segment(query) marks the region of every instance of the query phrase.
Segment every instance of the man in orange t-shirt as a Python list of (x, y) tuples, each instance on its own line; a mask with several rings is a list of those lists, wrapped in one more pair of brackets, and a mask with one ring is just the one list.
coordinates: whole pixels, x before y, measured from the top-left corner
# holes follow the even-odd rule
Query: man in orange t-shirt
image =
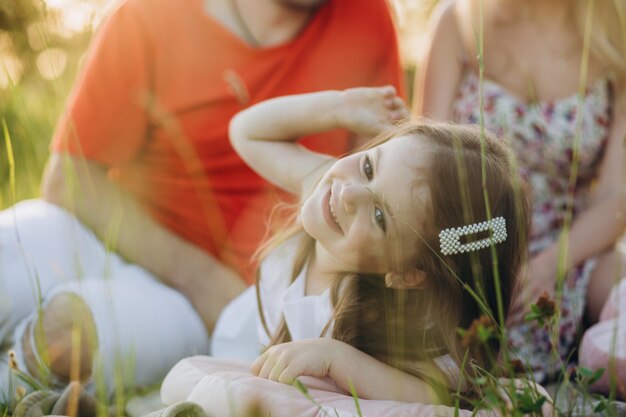
[[(53, 152), (43, 182), (43, 199), (68, 210), (127, 261), (142, 268), (144, 274), (158, 277), (177, 297), (181, 292), (189, 301), (196, 320), (210, 331), (224, 305), (254, 279), (252, 255), (265, 235), (268, 215), (278, 199), (277, 191), (251, 171), (233, 151), (227, 137), (228, 122), (235, 113), (255, 103), (275, 96), (331, 89), (392, 84), (402, 92), (396, 35), (384, 0), (123, 0), (99, 29), (87, 56), (85, 65), (52, 141)], [(134, 321), (141, 332), (127, 332), (133, 336), (156, 333), (145, 326), (156, 313), (150, 313), (148, 296), (141, 285), (125, 287), (129, 275), (113, 270), (110, 281), (134, 305), (117, 310), (130, 330)], [(65, 306), (64, 291), (54, 283), (43, 282), (44, 293), (54, 287), (55, 300), (49, 300), (43, 315), (46, 340), (71, 340), (68, 325), (76, 315)], [(302, 140), (311, 149), (338, 155), (355, 146), (347, 132), (338, 131)], [(96, 325), (101, 350), (109, 347), (100, 333), (105, 331), (91, 299), (79, 290), (67, 290), (79, 294), (83, 302), (72, 299)], [(54, 375), (69, 376), (70, 343), (51, 365)], [(190, 353), (179, 351), (162, 360), (159, 369), (167, 369), (178, 356)], [(89, 374), (91, 355), (86, 350), (81, 356), (85, 376)], [(201, 331), (195, 350), (205, 350), (206, 330)], [(157, 309), (169, 304), (166, 298), (157, 302)], [(37, 353), (25, 347), (27, 359)], [(111, 288), (115, 305), (122, 303)], [(149, 276), (150, 285), (163, 285)], [(150, 365), (137, 362), (137, 368)]]

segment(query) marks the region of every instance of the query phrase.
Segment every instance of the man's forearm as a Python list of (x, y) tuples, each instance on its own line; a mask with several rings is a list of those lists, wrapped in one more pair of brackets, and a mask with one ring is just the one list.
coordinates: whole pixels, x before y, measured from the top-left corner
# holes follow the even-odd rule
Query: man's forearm
[(72, 212), (87, 226), (93, 230), (109, 247), (130, 261), (143, 267), (157, 276), (167, 284), (187, 295), (197, 309), (199, 286), (206, 289), (206, 285), (200, 285), (199, 280), (209, 280), (211, 291), (203, 291), (204, 309), (210, 309), (201, 314), (209, 329), (225, 303), (239, 293), (245, 286), (234, 272), (201, 249), (185, 240), (159, 224), (129, 195), (125, 193), (115, 184), (109, 180), (106, 169), (94, 162), (62, 154), (53, 154), (43, 179), (42, 193), (43, 198)]

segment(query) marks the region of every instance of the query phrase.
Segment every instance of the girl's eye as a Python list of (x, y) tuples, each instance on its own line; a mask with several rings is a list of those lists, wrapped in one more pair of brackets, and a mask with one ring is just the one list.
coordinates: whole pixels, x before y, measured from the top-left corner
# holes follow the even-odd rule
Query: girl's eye
[(383, 212), (380, 208), (376, 207), (375, 206), (374, 216), (376, 224), (385, 232), (386, 232), (386, 224), (385, 217)]
[(371, 181), (373, 178), (373, 169), (369, 156), (365, 156), (363, 164), (363, 171), (366, 176), (367, 179)]

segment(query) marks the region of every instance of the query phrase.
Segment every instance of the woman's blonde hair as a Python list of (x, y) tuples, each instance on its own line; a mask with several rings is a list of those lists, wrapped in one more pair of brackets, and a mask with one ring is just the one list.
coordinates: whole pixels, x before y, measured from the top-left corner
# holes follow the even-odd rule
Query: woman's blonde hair
[[(419, 172), (422, 179), (425, 175), (430, 196), (423, 219), (423, 230), (416, 231), (419, 235), (415, 268), (425, 272), (428, 281), (424, 289), (399, 290), (386, 287), (384, 276), (368, 274), (346, 275), (331, 287), (331, 300), (334, 307), (332, 336), (394, 367), (419, 376), (424, 376), (410, 366), (417, 361), (430, 361), (448, 353), (460, 367), (465, 351), (457, 328), (468, 329), (473, 321), (484, 315), (498, 319), (498, 305), (506, 318), (514, 292), (517, 272), (525, 256), (529, 223), (529, 205), (526, 188), (515, 171), (510, 154), (504, 145), (486, 132), (481, 140), (481, 133), (477, 127), (420, 121), (409, 121), (387, 131), (366, 146), (371, 148), (397, 137), (408, 136), (431, 143), (429, 170)], [(489, 216), (506, 218), (508, 239), (494, 247), (496, 263), (489, 248), (474, 252), (445, 256), (440, 253), (439, 234), (440, 230), (488, 220)], [(269, 241), (262, 252), (266, 253), (292, 236), (302, 233), (291, 275), (292, 281), (299, 275), (314, 249), (314, 240), (304, 232), (301, 225), (295, 220), (291, 227)], [(482, 366), (492, 364), (499, 348), (499, 338), (493, 338), (480, 348), (470, 347), (469, 359)], [(272, 345), (289, 341), (291, 337), (283, 320), (277, 331), (270, 336)], [(263, 311), (257, 281), (257, 290), (260, 312), (263, 320)]]
[(572, 2), (574, 9), (574, 17), (582, 42), (587, 28), (587, 19), (589, 18), (590, 28), (590, 54), (594, 58), (620, 81), (624, 82), (626, 74), (626, 2), (622, 0), (600, 0), (596, 1), (589, 0), (585, 1), (576, 1)]

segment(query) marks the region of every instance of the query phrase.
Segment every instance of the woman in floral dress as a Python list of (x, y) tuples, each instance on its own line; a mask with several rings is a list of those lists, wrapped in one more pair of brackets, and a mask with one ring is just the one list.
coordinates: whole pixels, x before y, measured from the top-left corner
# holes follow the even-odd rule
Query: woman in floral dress
[[(621, 231), (611, 224), (622, 179), (622, 139), (626, 132), (626, 57), (618, 13), (626, 13), (626, 4), (622, 1), (595, 2), (559, 0), (486, 0), (481, 13), (479, 0), (457, 0), (440, 3), (432, 19), (427, 55), (418, 75), (416, 94), (416, 112), (421, 115), (464, 123), (481, 123), (509, 143), (516, 153), (519, 171), (530, 183), (533, 194), (533, 221), (527, 268), (522, 278), (522, 295), (517, 314), (510, 324), (509, 339), (514, 350), (531, 368), (539, 381), (560, 370), (571, 354), (586, 306), (591, 321), (596, 319), (610, 289), (618, 276), (620, 255), (613, 249)], [(524, 319), (529, 307), (545, 291), (559, 302), (558, 339), (555, 346), (548, 330)], [(482, 83), (479, 78), (481, 63), (484, 69)], [(482, 62), (478, 58), (482, 39)]]

